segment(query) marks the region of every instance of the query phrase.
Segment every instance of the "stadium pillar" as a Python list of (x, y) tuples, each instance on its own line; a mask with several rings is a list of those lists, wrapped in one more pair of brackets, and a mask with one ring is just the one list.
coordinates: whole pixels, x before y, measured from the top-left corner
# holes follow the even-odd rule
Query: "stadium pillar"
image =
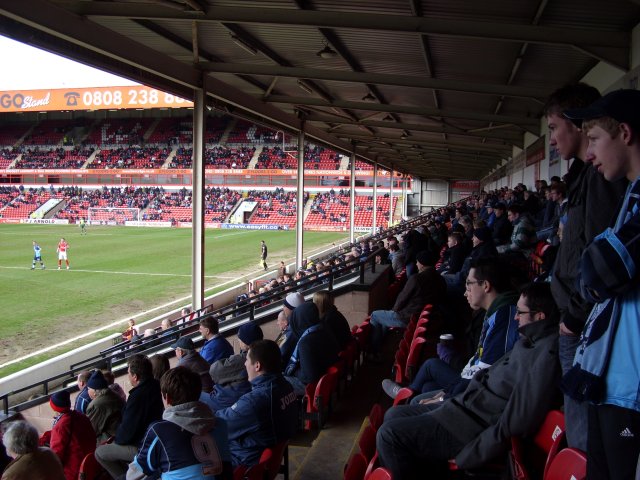
[(297, 202), (296, 243), (296, 266), (298, 270), (302, 267), (303, 257), (303, 231), (304, 209), (304, 166), (305, 134), (304, 132), (305, 124), (304, 120), (301, 120), (301, 125), (298, 140), (298, 144), (297, 195), (296, 204)]
[(353, 243), (355, 239), (355, 173), (356, 151), (356, 144), (354, 141), (352, 144), (351, 160), (350, 177), (350, 221), (349, 225), (350, 239), (350, 243)]
[(375, 234), (377, 230), (377, 184), (378, 166), (377, 162), (374, 162), (373, 181), (373, 206), (372, 229), (372, 234)]
[(407, 214), (407, 176), (403, 174), (402, 181), (402, 203), (401, 207), (403, 220), (406, 218)]
[(194, 90), (193, 131), (193, 153), (192, 176), (192, 309), (197, 310), (203, 308), (204, 292), (204, 246), (204, 197), (203, 193), (205, 172), (204, 165), (204, 129), (206, 103), (205, 98), (205, 78), (203, 75), (203, 88)]
[(394, 176), (395, 172), (393, 168), (390, 171), (390, 175), (389, 196), (389, 215), (388, 226), (391, 227), (393, 223), (393, 188)]

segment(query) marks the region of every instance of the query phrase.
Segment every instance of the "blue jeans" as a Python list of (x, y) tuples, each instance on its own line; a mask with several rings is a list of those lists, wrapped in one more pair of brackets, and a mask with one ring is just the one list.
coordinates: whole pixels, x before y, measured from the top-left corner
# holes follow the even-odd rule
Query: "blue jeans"
[(371, 348), (374, 353), (378, 353), (381, 349), (384, 336), (387, 330), (392, 327), (399, 328), (406, 328), (408, 323), (401, 319), (395, 311), (391, 310), (377, 310), (372, 312), (370, 322), (372, 328), (371, 341)]
[[(566, 434), (567, 442), (569, 447), (587, 451), (588, 415), (588, 402), (579, 402), (566, 395), (564, 397), (564, 408), (566, 428)], [(575, 336), (559, 335), (559, 358), (563, 374), (566, 374), (568, 370), (572, 367), (576, 350), (578, 346), (580, 337)]]
[(395, 407), (386, 412), (383, 424), (378, 431), (376, 444), (381, 464), (391, 471), (393, 478), (405, 480), (424, 478), (425, 472), (429, 472), (430, 478), (444, 478), (447, 472), (447, 461), (457, 455), (465, 446), (428, 414), (440, 404), (412, 406), (404, 405)]
[(439, 358), (429, 358), (420, 367), (413, 381), (408, 387), (416, 393), (424, 393), (433, 391), (446, 390), (461, 380), (460, 374), (448, 364)]

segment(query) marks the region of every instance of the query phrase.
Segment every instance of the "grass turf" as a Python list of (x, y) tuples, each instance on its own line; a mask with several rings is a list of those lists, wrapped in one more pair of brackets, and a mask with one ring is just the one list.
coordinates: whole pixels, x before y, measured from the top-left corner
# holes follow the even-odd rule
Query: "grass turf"
[[(191, 229), (113, 227), (89, 227), (87, 235), (81, 236), (78, 227), (70, 226), (1, 224), (0, 232), (0, 289), (5, 316), (0, 325), (0, 345), (6, 354), (0, 357), (0, 363), (60, 341), (183, 297), (189, 297), (183, 303), (189, 303), (191, 288)], [(211, 289), (226, 282), (228, 286), (237, 284), (244, 273), (259, 274), (260, 240), (264, 239), (268, 246), (270, 271), (274, 271), (280, 260), (292, 261), (295, 256), (295, 231), (205, 230), (205, 289)], [(304, 232), (305, 256), (317, 248), (347, 239), (342, 233)], [(71, 270), (57, 271), (56, 245), (62, 236), (70, 243), (68, 253)], [(32, 239), (40, 244), (46, 269), (31, 271), (31, 261), (33, 257)]]

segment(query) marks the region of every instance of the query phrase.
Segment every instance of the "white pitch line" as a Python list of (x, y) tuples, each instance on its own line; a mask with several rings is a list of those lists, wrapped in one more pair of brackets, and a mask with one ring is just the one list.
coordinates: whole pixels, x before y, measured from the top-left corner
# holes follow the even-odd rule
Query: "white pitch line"
[[(174, 300), (140, 313), (131, 315), (119, 320), (91, 331), (66, 340), (12, 360), (0, 365), (0, 369), (22, 361), (37, 355), (62, 347), (71, 343), (91, 336), (102, 331), (107, 330), (122, 324), (132, 318), (134, 319), (145, 316), (150, 313), (163, 309), (180, 302), (191, 301), (193, 296), (189, 295)], [(205, 288), (205, 292), (230, 284), (239, 280), (243, 280), (252, 275), (257, 275), (264, 272), (260, 269), (238, 277), (235, 277), (228, 281)], [(321, 251), (324, 247), (320, 247), (315, 249), (310, 250), (307, 254), (317, 251)], [(0, 266), (0, 268), (24, 268), (22, 267), (4, 267)]]
[[(186, 277), (191, 277), (191, 274), (158, 273), (138, 272), (109, 271), (99, 270), (76, 269), (71, 268), (69, 272), (97, 273), (124, 275), (154, 276)], [(30, 267), (22, 267), (0, 266), (0, 269), (17, 269), (21, 270), (26, 269), (30, 269)], [(212, 275), (210, 276), (205, 276), (205, 278), (218, 278), (218, 275)], [(59, 270), (55, 267), (44, 270), (55, 271)], [(36, 268), (37, 270), (41, 270), (40, 268)], [(61, 269), (61, 271), (64, 270), (66, 271), (66, 269)], [(236, 278), (234, 277), (226, 277), (229, 278)]]

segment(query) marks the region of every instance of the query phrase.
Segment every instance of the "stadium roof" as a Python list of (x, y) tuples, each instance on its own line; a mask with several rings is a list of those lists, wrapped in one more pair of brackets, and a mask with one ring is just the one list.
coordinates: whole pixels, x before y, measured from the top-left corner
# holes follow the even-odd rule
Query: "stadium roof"
[(0, 0), (0, 34), (187, 98), (206, 81), (210, 104), (223, 110), (296, 131), (304, 120), (308, 136), (348, 152), (354, 142), (361, 157), (422, 178), (481, 178), (511, 154), (513, 146), (522, 147), (524, 131), (541, 135), (539, 118), (544, 98), (561, 84), (578, 81), (600, 61), (629, 71), (631, 31), (640, 21), (640, 4), (630, 1), (537, 0), (533, 1), (494, 0), (475, 2), (464, 0), (151, 0), (108, 1), (74, 0)]

